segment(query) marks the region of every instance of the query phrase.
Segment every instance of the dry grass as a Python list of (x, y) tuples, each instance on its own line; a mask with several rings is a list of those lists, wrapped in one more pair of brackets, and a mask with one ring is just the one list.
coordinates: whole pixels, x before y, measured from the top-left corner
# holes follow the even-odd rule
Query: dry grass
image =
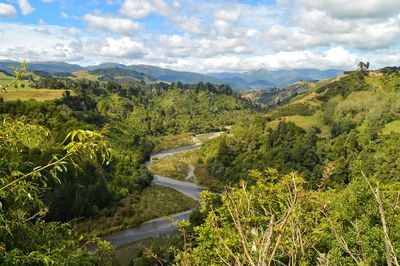
[(127, 228), (137, 226), (146, 221), (185, 211), (195, 207), (199, 204), (192, 199), (171, 188), (160, 186), (152, 186), (147, 188), (141, 193), (130, 194), (129, 196), (121, 200), (118, 207), (112, 216), (107, 217), (103, 216), (96, 219), (87, 220), (79, 223), (77, 226), (78, 231), (88, 236), (102, 235), (107, 234)]
[(209, 174), (205, 165), (197, 165), (194, 171), (194, 175), (197, 181), (197, 184), (206, 187), (210, 190), (219, 192), (223, 191), (224, 187), (223, 183), (221, 182), (217, 179), (209, 175)]
[(194, 150), (188, 152), (180, 153), (162, 158), (154, 161), (150, 166), (150, 171), (154, 174), (168, 177), (183, 181), (186, 180), (190, 167), (197, 163), (198, 155), (198, 150)]
[(4, 93), (0, 93), (0, 97), (1, 97), (6, 101), (20, 100), (23, 101), (33, 99), (39, 101), (53, 100), (56, 99), (60, 98), (63, 96), (64, 90), (39, 89), (33, 89), (27, 88), (29, 89), (23, 88), (25, 89), (12, 89), (6, 90), (8, 91)]
[(189, 165), (184, 162), (180, 161), (176, 156), (168, 156), (161, 159), (154, 161), (150, 166), (150, 170), (153, 174), (167, 177), (179, 180), (185, 180), (188, 174), (189, 170)]
[(177, 135), (169, 135), (161, 137), (158, 138), (154, 140), (155, 146), (156, 144), (154, 151), (157, 152), (161, 151), (189, 145), (194, 144), (193, 139), (193, 138), (195, 134), (190, 132), (188, 133), (184, 133)]

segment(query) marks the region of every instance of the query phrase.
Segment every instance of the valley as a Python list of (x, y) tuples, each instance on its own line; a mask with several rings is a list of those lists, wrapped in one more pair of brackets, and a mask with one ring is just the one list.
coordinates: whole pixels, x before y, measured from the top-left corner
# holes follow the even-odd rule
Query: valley
[(273, 266), (400, 265), (400, 0), (349, 1), (341, 0), (222, 0), (215, 1), (147, 0), (65, 1), (53, 0), (0, 0), (0, 266), (11, 266)]
[[(4, 199), (18, 198), (20, 202), (8, 206), (8, 213), (2, 218), (11, 220), (30, 198), (17, 195), (34, 195), (37, 213), (44, 205), (43, 222), (36, 225), (44, 228), (55, 226), (54, 233), (60, 235), (61, 247), (64, 240), (59, 223), (69, 226), (80, 241), (54, 255), (70, 262), (72, 258), (64, 255), (80, 253), (80, 246), (97, 246), (96, 252), (112, 252), (105, 257), (123, 265), (138, 264), (152, 265), (160, 261), (169, 263), (189, 260), (208, 263), (218, 259), (217, 249), (227, 260), (236, 260), (225, 241), (229, 241), (243, 253), (253, 240), (263, 242), (272, 232), (264, 225), (281, 226), (287, 229), (282, 235), (287, 241), (280, 244), (276, 238), (269, 239), (280, 248), (275, 257), (285, 262), (289, 250), (298, 244), (291, 235), (298, 230), (304, 230), (303, 246), (310, 253), (297, 255), (310, 262), (318, 259), (318, 253), (311, 252), (315, 247), (336, 262), (347, 261), (342, 243), (333, 240), (340, 236), (356, 249), (359, 240), (343, 224), (344, 220), (361, 221), (380, 216), (373, 188), (378, 189), (387, 204), (396, 204), (398, 180), (398, 163), (394, 156), (398, 151), (400, 113), (398, 109), (400, 74), (394, 69), (386, 68), (378, 71), (353, 71), (335, 78), (311, 82), (299, 82), (270, 94), (266, 103), (261, 97), (233, 91), (228, 85), (165, 83), (153, 80), (145, 75), (113, 69), (105, 72), (80, 72), (80, 77), (42, 76), (38, 73), (29, 81), (34, 98), (6, 98), (14, 93), (15, 88), (8, 89), (0, 102), (0, 116), (2, 120), (2, 139), (3, 163), (10, 183), (2, 188)], [(382, 248), (381, 222), (372, 223), (361, 228), (371, 248)], [(390, 240), (397, 244), (397, 212), (384, 207), (391, 227)], [(22, 185), (14, 180), (12, 169), (19, 169), (37, 175)], [(57, 98), (42, 99), (42, 90), (61, 93)], [(375, 257), (363, 250), (375, 262), (384, 260), (384, 255)], [(6, 245), (18, 245), (16, 234)], [(260, 234), (253, 234), (250, 228), (258, 228)], [(247, 235), (240, 235), (241, 228), (246, 228)], [(352, 212), (353, 206), (359, 206), (359, 212)], [(34, 165), (46, 165), (42, 171)], [(285, 216), (288, 224), (279, 224)], [(31, 189), (45, 182), (46, 186)], [(242, 247), (241, 241), (251, 241)], [(7, 138), (12, 133), (16, 138)]]

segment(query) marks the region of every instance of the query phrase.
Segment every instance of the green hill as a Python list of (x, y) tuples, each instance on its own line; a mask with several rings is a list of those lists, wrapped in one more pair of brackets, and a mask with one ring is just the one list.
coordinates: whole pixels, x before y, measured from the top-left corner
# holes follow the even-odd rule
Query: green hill
[(396, 131), (397, 127), (389, 125), (396, 125), (396, 121), (400, 118), (397, 105), (400, 98), (400, 74), (396, 72), (388, 74), (383, 70), (378, 71), (372, 71), (365, 75), (360, 72), (354, 72), (340, 76), (327, 84), (320, 83), (314, 84), (315, 88), (304, 94), (293, 98), (289, 103), (278, 108), (273, 112), (269, 116), (272, 121), (268, 124), (272, 127), (280, 121), (289, 121), (293, 122), (307, 130), (316, 127), (322, 131), (322, 135), (326, 136), (330, 134), (336, 136), (356, 128), (361, 133), (371, 136), (378, 134), (385, 128), (385, 133), (391, 128)]

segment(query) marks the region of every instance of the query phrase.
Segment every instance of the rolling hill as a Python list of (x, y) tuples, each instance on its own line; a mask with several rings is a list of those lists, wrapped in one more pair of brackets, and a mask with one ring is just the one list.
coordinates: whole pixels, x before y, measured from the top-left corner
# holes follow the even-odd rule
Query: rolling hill
[(290, 121), (307, 130), (314, 128), (318, 128), (321, 132), (321, 136), (336, 136), (354, 129), (369, 139), (378, 134), (384, 134), (392, 131), (399, 132), (399, 127), (400, 119), (398, 103), (400, 100), (400, 73), (398, 70), (390, 71), (391, 67), (366, 73), (358, 71), (342, 75), (329, 81), (314, 83), (308, 92), (294, 97), (287, 103), (274, 110), (269, 116), (270, 121), (268, 127), (274, 127), (281, 121)]
[[(201, 82), (209, 82), (215, 84), (228, 84), (233, 88), (237, 89), (274, 88), (282, 88), (299, 81), (317, 81), (329, 78), (333, 78), (344, 72), (343, 70), (331, 69), (326, 70), (310, 69), (273, 70), (261, 69), (240, 73), (227, 73), (229, 72), (204, 74), (184, 71), (179, 71), (148, 65), (126, 65), (114, 63), (104, 63), (93, 66), (83, 67), (75, 64), (71, 64), (63, 62), (31, 62), (29, 65), (29, 70), (53, 73), (71, 73), (79, 71), (97, 71), (103, 69), (112, 69), (119, 68), (138, 72), (148, 76), (150, 80), (154, 80), (168, 82), (181, 82), (187, 84), (193, 84)], [(10, 66), (18, 66), (19, 62), (7, 60), (9, 61), (0, 61), (0, 70), (4, 70), (11, 73)]]

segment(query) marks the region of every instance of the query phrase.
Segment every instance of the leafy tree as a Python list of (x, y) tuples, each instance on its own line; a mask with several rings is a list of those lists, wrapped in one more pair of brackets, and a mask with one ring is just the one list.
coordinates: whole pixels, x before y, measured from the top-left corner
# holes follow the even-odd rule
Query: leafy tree
[(26, 155), (29, 149), (40, 148), (40, 144), (46, 139), (49, 134), (45, 128), (20, 122), (10, 122), (4, 121), (0, 126), (0, 149), (2, 156), (0, 163), (1, 168), (0, 195), (0, 262), (7, 265), (68, 264), (95, 264), (107, 261), (113, 250), (107, 245), (100, 242), (100, 249), (95, 252), (98, 256), (89, 254), (78, 242), (78, 236), (69, 225), (51, 222), (45, 222), (44, 218), (48, 210), (41, 197), (46, 190), (50, 178), (59, 181), (58, 174), (67, 170), (67, 164), (76, 165), (78, 159), (84, 157), (94, 160), (98, 158), (103, 162), (108, 162), (110, 158), (110, 153), (101, 133), (81, 130), (71, 132), (65, 140), (64, 154), (53, 154), (51, 160), (40, 166), (27, 164)]

